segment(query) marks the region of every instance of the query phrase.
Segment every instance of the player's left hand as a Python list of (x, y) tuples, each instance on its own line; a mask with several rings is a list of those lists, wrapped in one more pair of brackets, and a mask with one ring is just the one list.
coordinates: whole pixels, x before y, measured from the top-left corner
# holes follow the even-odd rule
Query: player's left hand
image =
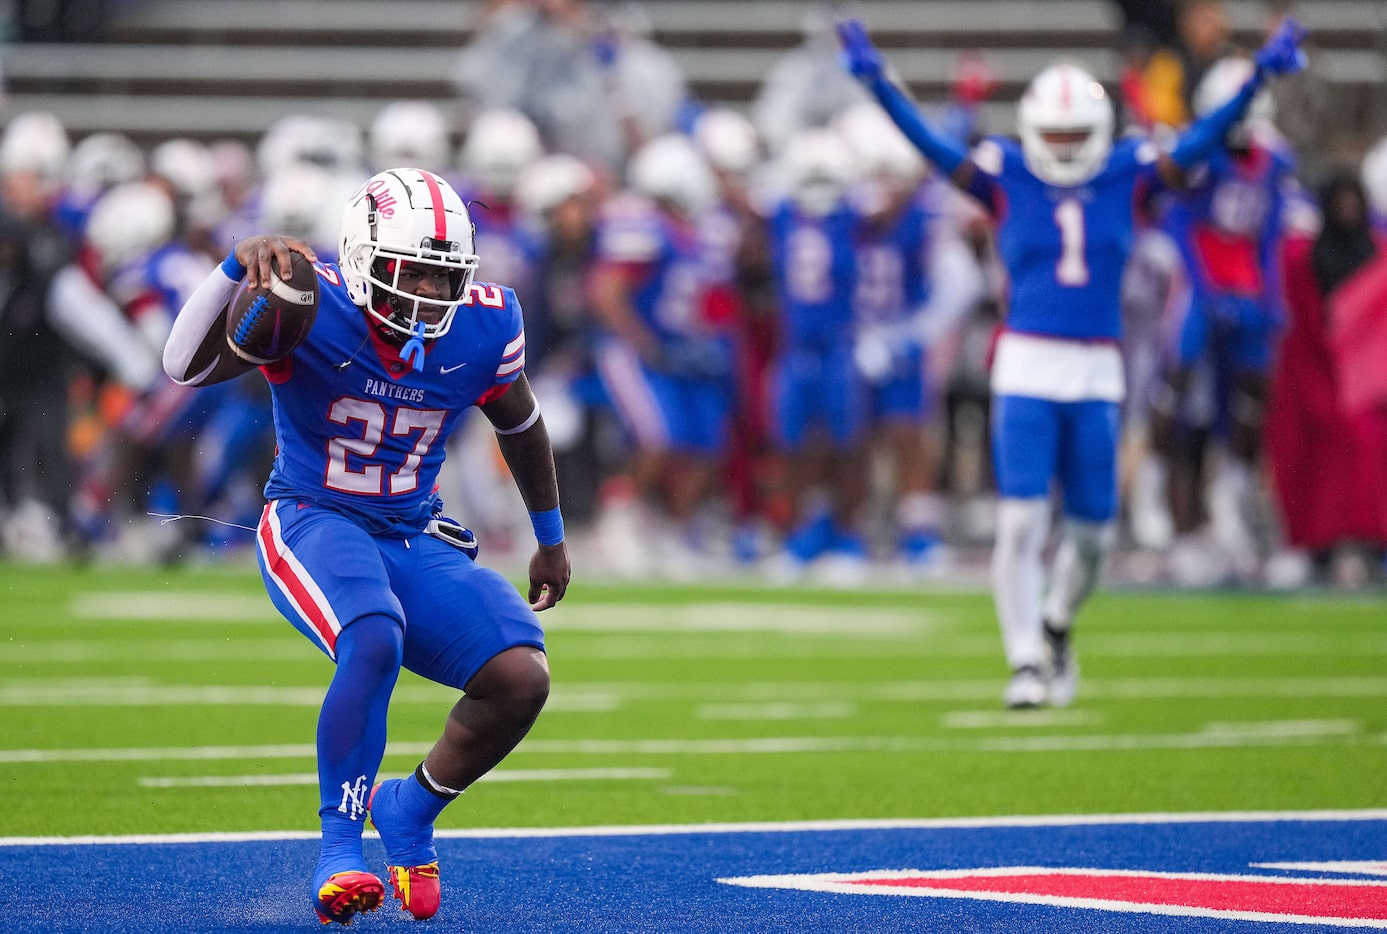
[(529, 585), (528, 599), (532, 609), (537, 612), (550, 608), (563, 598), (571, 576), (571, 565), (566, 546), (563, 542), (551, 546), (539, 545), (529, 564)]
[(873, 44), (863, 23), (857, 19), (847, 19), (836, 22), (836, 30), (843, 48), (841, 59), (845, 69), (857, 77), (869, 80), (877, 78), (881, 75), (884, 68), (884, 60), (880, 52)]
[(1273, 75), (1291, 74), (1302, 70), (1308, 65), (1308, 58), (1300, 45), (1308, 31), (1295, 18), (1287, 16), (1276, 31), (1257, 54), (1255, 61), (1258, 70)]

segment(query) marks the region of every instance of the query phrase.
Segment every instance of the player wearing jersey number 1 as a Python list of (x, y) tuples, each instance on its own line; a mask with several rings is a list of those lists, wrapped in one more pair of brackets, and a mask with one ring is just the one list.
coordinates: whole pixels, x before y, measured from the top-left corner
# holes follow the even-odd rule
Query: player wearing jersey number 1
[[(1257, 56), (1253, 73), (1234, 97), (1190, 126), (1167, 152), (1140, 138), (1113, 141), (1113, 108), (1100, 83), (1073, 64), (1056, 64), (1038, 74), (1023, 95), (1018, 112), (1019, 142), (989, 137), (971, 153), (930, 126), (886, 70), (886, 63), (859, 20), (838, 23), (844, 66), (861, 80), (921, 152), (991, 213), (997, 226), (997, 248), (1010, 280), (1009, 310), (992, 369), (994, 467), (1001, 500), (992, 569), (994, 596), (1011, 677), (1002, 698), (1009, 707), (1069, 704), (1077, 687), (1077, 667), (1068, 638), (1074, 615), (1094, 585), (1115, 533), (1118, 412), (1125, 390), (1120, 349), (1120, 277), (1133, 241), (1137, 198), (1145, 185), (1184, 186), (1187, 172), (1217, 151), (1268, 76), (1300, 70), (1305, 65), (1300, 24), (1288, 18)], [(1047, 586), (1042, 551), (1049, 532), (1051, 484), (1060, 488), (1065, 519)]]
[[(447, 804), (505, 757), (529, 730), (548, 696), (549, 678), (542, 630), (534, 614), (563, 598), (570, 575), (549, 438), (524, 372), (524, 330), (519, 304), (509, 287), (472, 281), (478, 263), (468, 209), (446, 182), (425, 170), (395, 169), (378, 173), (352, 195), (343, 214), (340, 265), (319, 265), (319, 308), (310, 334), (290, 355), (260, 368), (271, 385), (278, 446), (257, 538), (262, 574), (271, 599), (287, 619), (337, 664), (317, 722), (322, 852), (312, 883), (311, 901), (321, 920), (348, 923), (356, 913), (378, 908), (385, 887), (363, 861), (362, 830), (368, 814), (386, 848), (388, 876), (402, 908), (419, 920), (437, 912), (441, 893), (432, 824)], [(447, 440), (473, 405), (489, 419), (533, 521), (539, 546), (530, 562), (528, 603), (504, 577), (475, 562), (476, 546), (468, 531), (443, 516), (436, 483)], [(184, 304), (164, 351), (165, 370), (180, 383), (205, 386), (251, 369), (227, 345), (225, 307), (243, 278), (250, 286), (271, 281), (272, 267), (288, 275), (291, 251), (315, 258), (306, 243), (276, 235), (245, 238)], [(448, 715), (442, 736), (411, 777), (375, 783), (385, 747), (388, 703), (401, 667), (465, 693)]]

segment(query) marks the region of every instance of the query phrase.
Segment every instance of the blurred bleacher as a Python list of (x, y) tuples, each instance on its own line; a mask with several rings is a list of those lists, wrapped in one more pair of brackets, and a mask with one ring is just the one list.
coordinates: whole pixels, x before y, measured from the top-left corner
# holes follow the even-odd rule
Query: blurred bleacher
[[(122, 131), (146, 146), (174, 135), (252, 140), (281, 115), (305, 111), (349, 118), (364, 126), (390, 100), (406, 97), (430, 99), (450, 107), (456, 102), (452, 77), (459, 49), (467, 42), (484, 4), (478, 0), (128, 0), (116, 8), (97, 42), (10, 44), (0, 59), (7, 91), (4, 116), (35, 109), (55, 112), (76, 137), (100, 130)], [(986, 130), (1005, 133), (1012, 125), (1013, 103), (1027, 79), (1060, 54), (1081, 58), (1106, 83), (1117, 78), (1120, 16), (1106, 0), (868, 0), (854, 5), (923, 103), (944, 98), (960, 49), (979, 48), (1002, 83), (982, 118)], [(673, 52), (700, 100), (746, 105), (779, 55), (798, 45), (808, 4), (799, 0), (648, 0), (642, 5), (653, 24), (655, 39)], [(1387, 5), (1377, 0), (1312, 0), (1294, 8), (1312, 32), (1312, 67), (1327, 84), (1335, 115), (1335, 138), (1324, 142), (1329, 149), (1357, 154), (1387, 126)], [(1232, 0), (1227, 5), (1236, 40), (1248, 47), (1259, 45), (1268, 10), (1261, 0)]]

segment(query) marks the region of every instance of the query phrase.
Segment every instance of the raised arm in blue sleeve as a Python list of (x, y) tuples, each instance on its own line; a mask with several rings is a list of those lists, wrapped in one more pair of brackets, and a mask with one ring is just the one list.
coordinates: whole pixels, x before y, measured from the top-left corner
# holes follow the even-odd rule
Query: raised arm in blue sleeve
[(1287, 17), (1257, 55), (1253, 74), (1234, 97), (1220, 107), (1199, 119), (1181, 136), (1171, 155), (1172, 160), (1184, 170), (1208, 159), (1221, 146), (1226, 135), (1244, 116), (1254, 97), (1268, 76), (1293, 73), (1302, 70), (1307, 64), (1305, 52), (1298, 46), (1306, 31), (1295, 19)]

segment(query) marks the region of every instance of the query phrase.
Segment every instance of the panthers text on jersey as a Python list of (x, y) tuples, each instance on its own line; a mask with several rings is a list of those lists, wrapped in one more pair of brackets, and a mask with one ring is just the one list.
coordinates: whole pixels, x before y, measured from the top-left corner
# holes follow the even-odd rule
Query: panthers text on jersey
[(291, 499), (324, 505), (347, 513), (371, 533), (411, 535), (424, 529), (437, 501), (436, 482), (447, 442), (467, 409), (498, 397), (523, 372), (525, 340), (520, 306), (511, 288), (489, 283), (472, 283), (449, 332), (426, 343), (422, 368), (415, 370), (400, 358), (400, 346), (381, 338), (368, 315), (350, 300), (336, 265), (319, 265), (320, 301), (317, 318), (308, 338), (285, 360), (262, 368), (271, 385), (278, 450), (265, 493), (268, 500)]

